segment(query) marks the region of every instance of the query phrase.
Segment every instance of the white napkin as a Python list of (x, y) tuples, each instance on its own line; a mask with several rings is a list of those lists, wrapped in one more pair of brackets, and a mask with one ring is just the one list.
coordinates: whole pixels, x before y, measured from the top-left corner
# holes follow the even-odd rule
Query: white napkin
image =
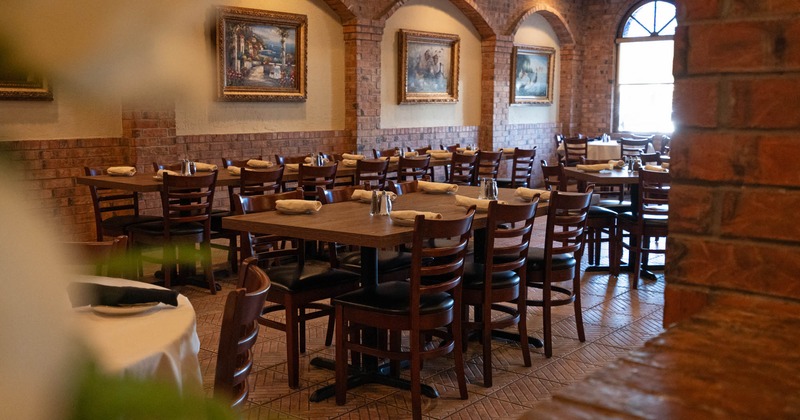
[(608, 163), (611, 167), (617, 169), (621, 169), (625, 167), (625, 161), (623, 160), (609, 160)]
[(256, 159), (251, 159), (246, 162), (247, 166), (255, 168), (269, 168), (273, 166), (273, 162)]
[(203, 163), (201, 162), (195, 162), (195, 168), (197, 172), (212, 172), (218, 170), (218, 166), (214, 164)]
[(452, 158), (452, 154), (451, 152), (443, 151), (430, 151), (429, 153), (433, 159), (448, 159)]
[(353, 154), (343, 153), (342, 155), (342, 159), (345, 160), (362, 160), (366, 158), (364, 155), (358, 154)]
[(659, 172), (668, 172), (668, 170), (669, 169), (658, 166), (652, 165), (645, 165), (644, 168), (645, 170)]
[(581, 170), (587, 172), (598, 172), (602, 170), (606, 170), (611, 169), (611, 165), (607, 163), (602, 163), (604, 164), (594, 164), (582, 165), (580, 164), (576, 165), (576, 169)]
[(239, 176), (241, 173), (242, 168), (235, 166), (228, 166), (227, 168), (228, 172), (232, 175)]
[(430, 220), (435, 220), (442, 219), (442, 215), (439, 213), (430, 212), (426, 212), (411, 210), (395, 210), (390, 213), (390, 218), (394, 220), (398, 220), (407, 222), (412, 221), (416, 218), (417, 215), (423, 215), (425, 219)]
[(162, 179), (165, 173), (170, 175), (171, 176), (179, 176), (181, 175), (177, 172), (171, 170), (165, 169), (161, 169), (157, 171), (156, 176), (157, 178)]
[(136, 168), (129, 166), (112, 166), (107, 169), (108, 175), (115, 176), (132, 176), (136, 174)]
[(398, 162), (399, 160), (399, 156), (391, 156), (390, 158), (389, 156), (389, 161), (392, 162)]
[(551, 192), (547, 190), (536, 189), (532, 189), (524, 187), (520, 187), (515, 190), (514, 195), (528, 201), (532, 200), (533, 196), (536, 194), (540, 194), (540, 200), (544, 201), (549, 200)]
[(299, 169), (299, 164), (293, 163), (287, 163), (286, 165), (285, 163), (285, 168), (294, 171), (298, 171)]
[[(369, 190), (358, 189), (353, 191), (351, 198), (353, 200), (358, 200), (367, 202), (371, 202), (372, 192), (373, 191)], [(384, 192), (389, 196), (391, 201), (396, 200), (397, 196), (395, 193), (388, 191)], [(377, 193), (380, 195), (380, 192)]]
[(442, 193), (450, 192), (455, 193), (458, 189), (458, 185), (454, 184), (442, 183), (423, 181), (418, 181), (418, 189), (423, 192)]
[(506, 148), (501, 148), (500, 150), (504, 153), (508, 154), (512, 154), (514, 153), (516, 148), (512, 147), (508, 147)]
[[(306, 157), (305, 159), (305, 163), (312, 163), (312, 158), (310, 157)], [(323, 162), (325, 163), (329, 163), (330, 162), (328, 158), (323, 158)]]
[(348, 159), (343, 159), (342, 161), (342, 165), (344, 166), (353, 167), (357, 166), (357, 164), (358, 160)]
[(458, 152), (464, 155), (471, 156), (476, 154), (478, 152), (475, 150), (464, 150)]
[(404, 155), (404, 157), (408, 158), (409, 157), (415, 157), (419, 156), (419, 153), (416, 151), (409, 151), (411, 152), (406, 152)]
[(284, 200), (277, 200), (275, 203), (276, 210), (288, 213), (301, 213), (315, 211), (313, 212), (319, 211), (322, 207), (322, 203), (318, 201), (314, 201), (299, 199), (288, 199)]
[[(478, 199), (464, 196), (460, 195), (456, 195), (456, 205), (464, 207), (469, 207), (475, 205), (477, 210), (482, 211), (487, 211), (489, 204), (492, 200)], [(498, 200), (498, 204), (508, 204), (504, 201)]]

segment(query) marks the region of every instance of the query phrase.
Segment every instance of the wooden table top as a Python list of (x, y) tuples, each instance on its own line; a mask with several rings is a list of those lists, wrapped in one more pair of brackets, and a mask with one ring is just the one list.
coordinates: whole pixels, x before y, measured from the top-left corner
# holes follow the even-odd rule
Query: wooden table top
[[(369, 216), (369, 204), (351, 201), (326, 205), (318, 212), (310, 214), (294, 215), (286, 215), (275, 211), (227, 217), (223, 219), (223, 227), (227, 229), (284, 235), (299, 238), (378, 248), (386, 248), (411, 241), (413, 237), (413, 227), (394, 224), (388, 216)], [(400, 195), (393, 205), (393, 210), (407, 210), (430, 211), (440, 213), (446, 218), (455, 218), (465, 214), (466, 208), (455, 205), (455, 194), (427, 194), (422, 192)], [(514, 189), (500, 188), (499, 199), (510, 203), (524, 204), (525, 202), (514, 196)], [(460, 186), (458, 194), (470, 197), (477, 197), (479, 188)], [(483, 228), (486, 224), (486, 213), (476, 213), (473, 225), (474, 229)], [(536, 214), (546, 214), (546, 203), (541, 203)]]

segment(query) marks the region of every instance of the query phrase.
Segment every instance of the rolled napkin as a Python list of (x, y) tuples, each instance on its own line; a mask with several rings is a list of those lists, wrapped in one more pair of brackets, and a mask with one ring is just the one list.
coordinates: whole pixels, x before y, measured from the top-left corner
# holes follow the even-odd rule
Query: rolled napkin
[(168, 174), (171, 176), (179, 176), (181, 175), (177, 172), (171, 170), (165, 169), (161, 169), (157, 171), (156, 176), (157, 178), (162, 179), (164, 174)]
[(398, 162), (399, 160), (399, 156), (391, 156), (390, 158), (389, 156), (389, 161), (392, 162)]
[(239, 176), (241, 173), (242, 168), (235, 166), (228, 166), (227, 169), (230, 174), (235, 176)]
[[(456, 195), (456, 205), (464, 207), (469, 207), (475, 205), (477, 210), (482, 211), (487, 211), (489, 204), (492, 200), (478, 199), (464, 196), (460, 195)], [(496, 201), (500, 204), (507, 204), (507, 202), (500, 200)]]
[(419, 153), (416, 151), (409, 151), (411, 152), (406, 152), (403, 156), (407, 158), (411, 157), (415, 157), (419, 156)]
[(357, 164), (358, 160), (348, 159), (343, 159), (342, 161), (342, 165), (344, 166), (353, 167), (357, 166)]
[(423, 215), (426, 220), (435, 220), (442, 219), (442, 215), (439, 213), (430, 212), (426, 212), (411, 210), (395, 210), (390, 213), (390, 218), (394, 221), (400, 222), (402, 224), (409, 224), (413, 223), (417, 215)]
[(418, 188), (420, 191), (432, 193), (447, 193), (451, 192), (454, 193), (458, 191), (458, 185), (454, 184), (443, 183), (423, 181), (418, 181)]
[(275, 203), (276, 210), (286, 213), (297, 213), (318, 212), (322, 207), (322, 203), (318, 201), (314, 201), (299, 199), (288, 199), (284, 200), (277, 200)]
[(112, 166), (107, 169), (108, 175), (115, 176), (132, 176), (136, 174), (136, 168), (129, 166)]
[(299, 164), (293, 163), (287, 163), (286, 165), (285, 163), (285, 168), (290, 170), (297, 171), (299, 170)]
[(666, 172), (669, 170), (666, 168), (664, 168), (660, 166), (650, 165), (646, 165), (645, 164), (644, 169), (650, 171), (662, 172)]
[(443, 151), (430, 151), (429, 153), (433, 159), (439, 159), (441, 160), (448, 159), (452, 158), (452, 154), (451, 152)]
[(576, 169), (581, 170), (585, 172), (598, 172), (602, 170), (606, 170), (611, 169), (611, 165), (607, 163), (602, 163), (604, 164), (594, 164), (582, 165), (580, 164), (576, 165)]
[(342, 159), (345, 160), (362, 160), (366, 158), (364, 155), (358, 154), (351, 154), (345, 153), (343, 154), (342, 155)]
[[(351, 198), (353, 200), (357, 200), (367, 202), (371, 202), (372, 194), (371, 190), (358, 189), (353, 191)], [(389, 196), (391, 201), (395, 201), (397, 197), (395, 193), (387, 191), (385, 193)], [(378, 194), (380, 195), (380, 191)]]
[(173, 306), (178, 306), (177, 298), (178, 292), (171, 290), (132, 287), (128, 286), (124, 287), (102, 285), (93, 283), (73, 282), (68, 285), (67, 290), (72, 306), (77, 307), (89, 305), (94, 306), (100, 305), (107, 306), (117, 306), (132, 305), (148, 303), (164, 303)]
[(549, 200), (551, 192), (547, 190), (536, 189), (532, 189), (524, 187), (520, 187), (515, 190), (514, 195), (523, 199), (527, 201), (531, 201), (536, 194), (540, 194), (540, 200), (544, 201)]
[(255, 159), (251, 159), (246, 162), (247, 166), (255, 168), (269, 168), (273, 166), (275, 164), (272, 162), (263, 160)]
[(665, 162), (661, 164), (661, 167), (667, 169), (669, 169), (670, 164), (669, 162)]
[(510, 154), (514, 153), (516, 148), (512, 147), (508, 147), (506, 148), (502, 148), (500, 149), (503, 153)]
[[(305, 163), (312, 163), (312, 158), (310, 157), (306, 157), (305, 159)], [(329, 163), (330, 162), (328, 158), (323, 158), (323, 162), (325, 163)]]
[(458, 152), (464, 155), (471, 156), (476, 154), (478, 152), (475, 150), (464, 150)]
[(195, 162), (195, 168), (197, 172), (212, 172), (218, 170), (218, 166), (214, 164), (203, 163), (201, 162)]
[(624, 160), (609, 160), (608, 164), (613, 168), (611, 169), (622, 169), (624, 168), (626, 164)]

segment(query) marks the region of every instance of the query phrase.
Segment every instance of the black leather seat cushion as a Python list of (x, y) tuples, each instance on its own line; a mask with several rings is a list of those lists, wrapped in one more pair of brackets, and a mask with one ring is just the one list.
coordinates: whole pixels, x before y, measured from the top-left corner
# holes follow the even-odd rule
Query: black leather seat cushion
[(599, 206), (590, 206), (588, 212), (588, 218), (614, 218), (617, 216), (617, 212), (607, 208)]
[[(472, 262), (468, 262), (464, 264), (463, 287), (471, 289), (482, 289), (484, 286), (484, 276), (485, 264), (480, 264)], [(509, 288), (519, 284), (520, 280), (519, 276), (513, 271), (497, 272), (492, 274), (492, 289)]]
[[(543, 271), (545, 267), (544, 254), (544, 248), (534, 247), (529, 247), (527, 265), (528, 271)], [(576, 266), (576, 262), (574, 256), (567, 254), (554, 255), (552, 262), (552, 270), (565, 270)]]
[(633, 210), (633, 204), (629, 201), (624, 201), (620, 203), (618, 200), (602, 200), (595, 205), (598, 207), (602, 207), (607, 209), (612, 210), (618, 213), (625, 212)]
[[(645, 225), (654, 226), (661, 226), (666, 227), (668, 223), (668, 217), (649, 216), (645, 218)], [(619, 213), (618, 218), (634, 223), (637, 221), (637, 217), (630, 212)]]
[(127, 231), (128, 227), (141, 223), (156, 222), (160, 221), (162, 218), (158, 216), (132, 215), (120, 215), (110, 217), (102, 221), (103, 228), (111, 230), (122, 231)]
[[(196, 222), (184, 223), (171, 226), (170, 233), (175, 236), (192, 235), (202, 234), (204, 230), (203, 224)], [(164, 231), (164, 225), (162, 221), (143, 223), (131, 226), (128, 230), (133, 231), (139, 231), (144, 232), (150, 235), (156, 235)]]
[[(376, 288), (364, 288), (338, 296), (334, 299), (334, 303), (357, 307), (383, 313), (400, 316), (410, 313), (409, 301), (410, 295), (410, 282), (402, 281), (391, 281), (384, 283), (378, 284)], [(447, 293), (443, 292), (438, 294), (423, 295), (420, 304), (420, 314), (426, 314), (449, 310), (454, 306), (454, 299)]]
[(292, 292), (316, 289), (335, 286), (340, 284), (357, 282), (360, 277), (356, 274), (347, 270), (333, 269), (325, 262), (309, 261), (305, 262), (302, 272), (298, 274), (297, 265), (293, 263), (291, 264), (275, 266), (265, 270), (271, 281), (273, 287), (277, 287)]
[[(392, 250), (378, 250), (378, 266), (379, 272), (386, 273), (401, 270), (410, 269), (412, 258), (410, 252), (400, 252)], [(361, 251), (353, 251), (338, 254), (340, 265), (355, 268), (361, 267)]]

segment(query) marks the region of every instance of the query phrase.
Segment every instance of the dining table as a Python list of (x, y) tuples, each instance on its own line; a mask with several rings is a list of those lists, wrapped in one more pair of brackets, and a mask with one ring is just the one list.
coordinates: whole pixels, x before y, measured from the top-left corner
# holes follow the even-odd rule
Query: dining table
[[(414, 227), (394, 223), (389, 216), (370, 215), (370, 205), (359, 201), (349, 201), (325, 205), (317, 212), (306, 214), (285, 214), (275, 211), (225, 217), (222, 226), (227, 229), (265, 234), (272, 234), (350, 245), (359, 246), (361, 254), (361, 275), (363, 287), (374, 287), (379, 283), (377, 249), (388, 249), (413, 241)], [(391, 210), (414, 210), (440, 213), (444, 219), (462, 217), (468, 208), (456, 205), (456, 194), (476, 199), (481, 188), (476, 186), (459, 186), (457, 193), (435, 193), (418, 192), (403, 194), (397, 197)], [(388, 376), (375, 360), (365, 360), (363, 369), (348, 378), (348, 389), (367, 383), (377, 383), (407, 389), (409, 385), (405, 379)], [(481, 244), (487, 221), (487, 212), (475, 212), (473, 221), (475, 252), (476, 259), (483, 254)], [(499, 188), (498, 200), (511, 204), (524, 204), (529, 203), (515, 195), (515, 189)], [(329, 385), (312, 392), (310, 401), (321, 401), (334, 395), (334, 385)], [(423, 384), (422, 394), (435, 399), (439, 394), (431, 387)], [(332, 362), (320, 359), (312, 359), (312, 365), (331, 368)], [(537, 215), (547, 214), (547, 202), (539, 204)]]
[[(73, 313), (76, 333), (85, 343), (101, 370), (108, 374), (156, 381), (173, 385), (183, 393), (202, 393), (202, 375), (198, 357), (200, 342), (196, 328), (196, 318), (194, 308), (186, 296), (178, 295), (176, 307), (160, 303), (154, 305), (118, 307), (82, 306), (74, 308)], [(76, 277), (75, 282), (91, 283), (109, 286), (154, 289), (164, 289), (158, 286), (142, 282), (118, 278), (80, 275)]]
[[(595, 140), (587, 142), (587, 154), (586, 159), (593, 161), (604, 161), (621, 158), (621, 147), (619, 142), (613, 140), (609, 141)], [(646, 153), (654, 153), (655, 151), (652, 144), (648, 143)], [(564, 145), (560, 144), (558, 148), (559, 152), (564, 153)]]

